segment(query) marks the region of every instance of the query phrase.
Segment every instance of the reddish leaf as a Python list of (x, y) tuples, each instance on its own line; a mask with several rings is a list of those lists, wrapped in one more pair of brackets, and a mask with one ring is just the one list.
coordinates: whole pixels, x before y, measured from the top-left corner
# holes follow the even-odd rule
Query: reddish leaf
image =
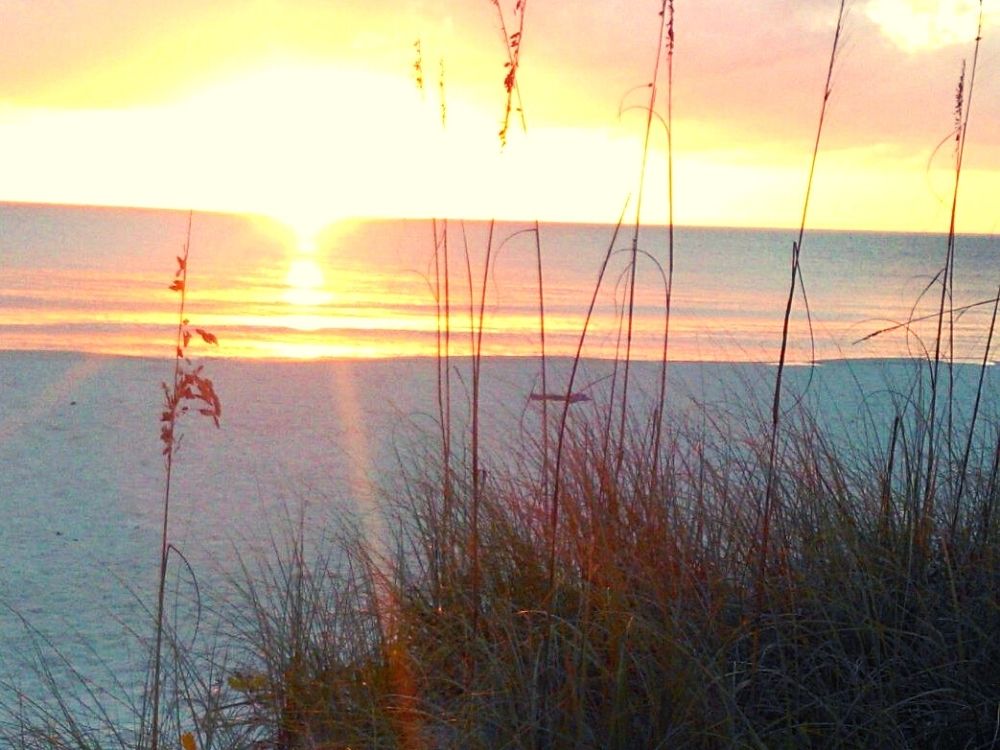
[(176, 278), (169, 288), (170, 290), (175, 291), (182, 291), (184, 288), (184, 281)]
[(206, 344), (211, 344), (218, 345), (218, 341), (217, 337), (213, 334), (200, 328), (196, 328), (195, 331), (199, 334)]

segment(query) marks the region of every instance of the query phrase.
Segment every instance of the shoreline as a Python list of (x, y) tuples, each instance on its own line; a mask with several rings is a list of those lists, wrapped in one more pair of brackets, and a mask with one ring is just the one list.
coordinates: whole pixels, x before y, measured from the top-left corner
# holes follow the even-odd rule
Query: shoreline
[[(435, 362), (438, 357), (433, 354), (421, 355), (336, 357), (292, 358), (237, 356), (229, 356), (208, 351), (200, 351), (190, 357), (192, 362), (219, 362), (258, 365), (307, 365), (398, 362)], [(173, 363), (174, 357), (72, 349), (0, 348), (0, 357), (15, 356), (55, 356), (112, 359), (166, 363)], [(860, 356), (856, 357), (830, 357), (813, 360), (785, 360), (785, 368), (800, 368), (819, 367), (851, 363), (863, 365), (880, 364), (915, 364), (928, 363), (933, 360), (922, 357), (894, 357)], [(778, 361), (741, 359), (668, 359), (667, 366), (745, 366), (778, 368)], [(483, 354), (480, 359), (513, 362), (540, 362), (541, 355), (507, 354)], [(555, 364), (570, 362), (575, 358), (568, 355), (546, 355), (546, 361)], [(982, 359), (953, 359), (954, 365), (982, 367)], [(615, 359), (610, 357), (582, 356), (580, 362), (614, 363)], [(661, 360), (633, 358), (631, 363), (643, 366), (660, 364)], [(449, 361), (464, 361), (473, 358), (468, 354), (450, 354)], [(994, 358), (986, 362), (986, 367), (996, 366), (1000, 359)], [(947, 359), (942, 357), (940, 361), (947, 364)]]

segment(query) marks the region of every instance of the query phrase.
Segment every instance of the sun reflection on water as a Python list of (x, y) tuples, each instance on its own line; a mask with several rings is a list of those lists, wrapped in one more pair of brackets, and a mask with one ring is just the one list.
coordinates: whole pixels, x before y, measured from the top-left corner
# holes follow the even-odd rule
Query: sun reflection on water
[(298, 307), (313, 307), (330, 304), (333, 300), (333, 296), (326, 286), (326, 281), (324, 272), (317, 262), (310, 257), (298, 257), (291, 262), (285, 278), (286, 289), (283, 294), (283, 299), (286, 303)]

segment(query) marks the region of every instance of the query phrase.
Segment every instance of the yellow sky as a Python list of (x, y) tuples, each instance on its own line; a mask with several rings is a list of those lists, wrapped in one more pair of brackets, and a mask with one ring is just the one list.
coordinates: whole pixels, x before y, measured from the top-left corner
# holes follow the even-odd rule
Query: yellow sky
[[(0, 200), (154, 206), (264, 212), (296, 226), (304, 235), (343, 216), (454, 216), (611, 222), (637, 190), (644, 117), (629, 107), (643, 104), (657, 48), (657, 0), (532, 0), (527, 4), (520, 81), (528, 131), (514, 125), (502, 152), (497, 137), (503, 106), (504, 46), (491, 0), (371, 0), (363, 4), (328, 0), (172, 0), (6, 1), (0, 8)], [(837, 0), (677, 0), (674, 117), (676, 220), (691, 225), (789, 226), (797, 224), (836, 12)], [(971, 58), (978, 4), (969, 0), (855, 0), (850, 6), (816, 181), (810, 224), (817, 227), (946, 231), (950, 206), (952, 145), (936, 148), (953, 125), (954, 91), (963, 58)], [(994, 232), (1000, 222), (1000, 0), (985, 0), (986, 24), (977, 73), (959, 216), (961, 231)], [(665, 221), (665, 136), (659, 126), (653, 133), (644, 200), (644, 220)], [(425, 90), (417, 90), (413, 73), (415, 39), (421, 42)], [(447, 117), (442, 128), (438, 82), (443, 63)], [(517, 24), (512, 2), (502, 3), (509, 24)]]

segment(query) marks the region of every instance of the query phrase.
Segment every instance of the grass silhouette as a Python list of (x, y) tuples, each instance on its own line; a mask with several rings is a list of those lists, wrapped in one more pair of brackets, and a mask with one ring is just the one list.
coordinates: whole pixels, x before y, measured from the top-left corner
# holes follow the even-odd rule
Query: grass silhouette
[(150, 693), (150, 705), (151, 717), (147, 739), (144, 721), (140, 736), (139, 745), (148, 744), (151, 750), (157, 750), (160, 743), (160, 707), (162, 651), (165, 626), (164, 608), (169, 557), (171, 551), (181, 554), (169, 541), (169, 516), (172, 480), (175, 458), (181, 446), (180, 421), (193, 405), (201, 415), (212, 419), (218, 428), (221, 415), (221, 402), (210, 379), (203, 375), (201, 366), (194, 366), (188, 356), (188, 348), (193, 336), (197, 334), (206, 344), (219, 345), (215, 335), (201, 328), (191, 329), (186, 314), (188, 267), (192, 220), (193, 214), (189, 212), (185, 242), (170, 289), (179, 294), (178, 319), (175, 347), (173, 380), (171, 384), (163, 383), (164, 404), (160, 419), (164, 461), (164, 497), (162, 507), (162, 525), (155, 625), (155, 642)]

